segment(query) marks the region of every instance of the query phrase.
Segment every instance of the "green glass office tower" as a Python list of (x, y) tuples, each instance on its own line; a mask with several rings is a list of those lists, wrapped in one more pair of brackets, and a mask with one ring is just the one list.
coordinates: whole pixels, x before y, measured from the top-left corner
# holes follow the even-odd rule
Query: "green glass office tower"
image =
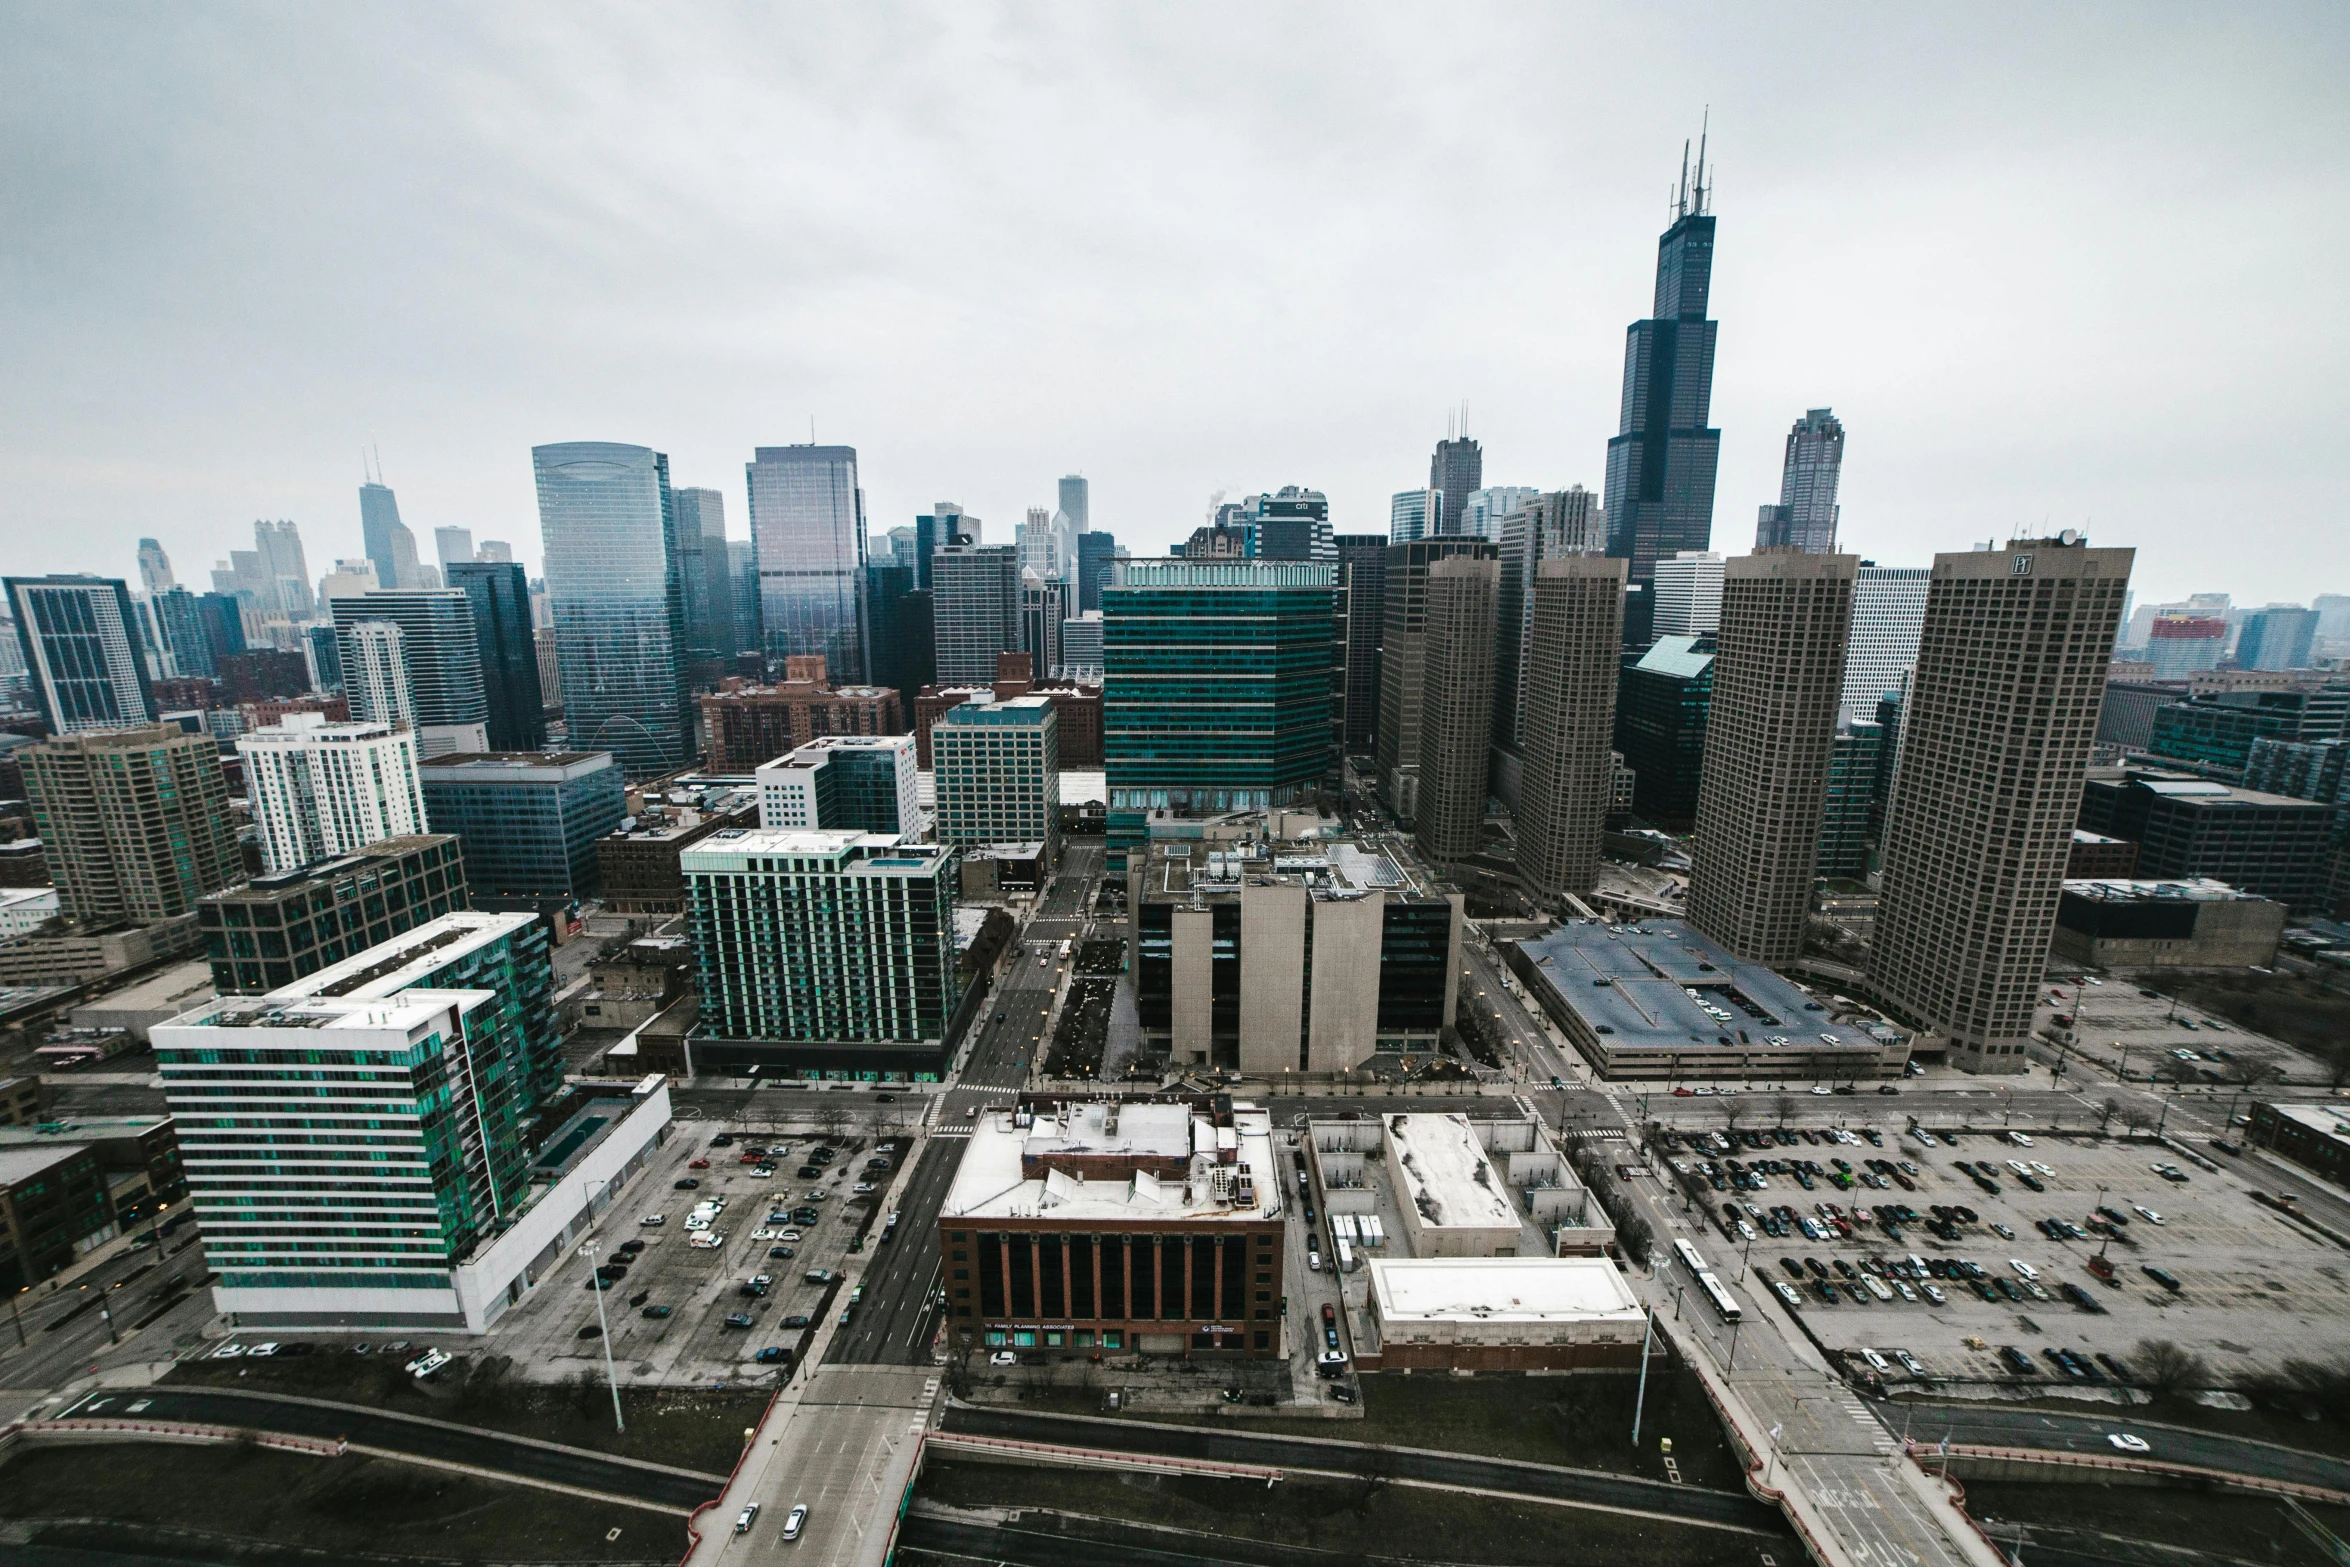
[(1337, 567), (1329, 562), (1131, 562), (1122, 584), (1104, 589), (1104, 746), (1110, 851), (1115, 855), (1143, 841), (1149, 811), (1202, 815), (1288, 804), (1312, 793), (1331, 766), (1331, 650)]
[(602, 442), (574, 442), (533, 448), (550, 609), (555, 632), (567, 731), (575, 749), (612, 751), (630, 778), (655, 776), (687, 765), (693, 757), (685, 671), (684, 597), (674, 540), (676, 524), (666, 456), (642, 447)]

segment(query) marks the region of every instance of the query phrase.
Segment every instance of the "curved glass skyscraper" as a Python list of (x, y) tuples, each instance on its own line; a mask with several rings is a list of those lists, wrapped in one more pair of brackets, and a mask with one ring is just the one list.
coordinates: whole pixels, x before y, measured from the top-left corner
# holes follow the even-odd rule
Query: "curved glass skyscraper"
[(676, 526), (666, 455), (638, 446), (598, 441), (544, 445), (533, 449), (546, 575), (569, 742), (575, 750), (609, 750), (630, 779), (653, 776), (684, 766), (693, 759), (685, 678), (683, 597), (674, 540)]
[(764, 654), (773, 661), (794, 655), (822, 654), (834, 684), (857, 683), (866, 679), (863, 585), (866, 530), (854, 447), (809, 445), (758, 448), (746, 469), (751, 530), (759, 579)]

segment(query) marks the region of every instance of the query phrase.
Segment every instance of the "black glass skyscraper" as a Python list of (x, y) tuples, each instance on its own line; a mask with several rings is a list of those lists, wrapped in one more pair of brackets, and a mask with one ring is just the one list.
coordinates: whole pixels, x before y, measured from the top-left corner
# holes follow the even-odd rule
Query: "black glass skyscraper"
[(520, 563), (452, 562), (446, 567), (448, 587), (463, 591), (470, 601), (487, 706), (487, 731), (490, 750), (500, 752), (543, 750), (546, 740), (543, 697), (540, 686), (526, 572)]
[[(1608, 525), (1607, 555), (1630, 559), (1629, 580), (1640, 588), (1639, 601), (1648, 600), (1658, 558), (1709, 548), (1720, 433), (1708, 425), (1717, 323), (1707, 318), (1715, 230), (1701, 147), (1694, 184), (1685, 165), (1673, 223), (1660, 239), (1652, 317), (1629, 326), (1618, 434), (1608, 445), (1604, 503)], [(1645, 628), (1627, 614), (1626, 641), (1645, 640)]]
[(1452, 535), (1459, 532), (1468, 497), (1482, 486), (1482, 445), (1468, 436), (1464, 430), (1438, 443), (1432, 456), (1429, 489), (1443, 497), (1440, 517), (1429, 520), (1428, 533)]
[(865, 679), (866, 631), (863, 599), (866, 529), (854, 447), (806, 445), (758, 448), (746, 470), (751, 535), (758, 561), (764, 653), (773, 662), (794, 655), (824, 655), (833, 681), (850, 684)]

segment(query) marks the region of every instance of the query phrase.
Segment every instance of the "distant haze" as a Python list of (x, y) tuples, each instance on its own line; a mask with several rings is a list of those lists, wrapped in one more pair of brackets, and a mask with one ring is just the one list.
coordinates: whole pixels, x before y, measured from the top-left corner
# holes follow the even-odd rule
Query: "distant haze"
[(756, 445), (819, 439), (856, 445), (875, 532), (952, 498), (999, 540), (1071, 470), (1091, 478), (1093, 525), (1154, 554), (1201, 522), (1210, 494), (1319, 486), (1340, 532), (1385, 531), (1389, 492), (1423, 483), (1448, 410), (1466, 400), (1490, 484), (1601, 487), (1628, 322), (1646, 314), (1667, 189), (1708, 105), (1719, 194), (1716, 549), (1750, 548), (1757, 504), (1776, 499), (1783, 435), (1806, 407), (1832, 406), (1847, 427), (1843, 544), (1890, 565), (2044, 525), (2139, 548), (2140, 599), (2213, 588), (2254, 603), (2350, 589), (2345, 179), (2350, 179), (2350, 12), (2338, 4), (1892, 7), (1193, 6), (71, 6), (7, 0), (0, 63), (0, 456), (7, 569), (135, 572), (136, 538), (156, 535), (192, 584), (265, 516), (298, 521), (314, 569), (359, 552), (360, 448), (373, 445), (417, 537), (456, 524), (538, 563), (532, 444), (617, 439), (668, 451), (674, 482), (723, 490), (731, 533), (747, 537), (742, 468)]

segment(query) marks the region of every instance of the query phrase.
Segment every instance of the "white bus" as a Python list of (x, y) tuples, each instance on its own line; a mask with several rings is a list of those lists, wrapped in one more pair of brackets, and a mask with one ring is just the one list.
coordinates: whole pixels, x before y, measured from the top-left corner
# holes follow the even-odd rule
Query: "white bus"
[(1687, 1239), (1675, 1239), (1674, 1248), (1680, 1260), (1693, 1277), (1708, 1271), (1707, 1265), (1692, 1244)]
[(1699, 1287), (1725, 1323), (1735, 1323), (1741, 1320), (1743, 1312), (1736, 1300), (1711, 1272), (1699, 1272), (1696, 1276)]

